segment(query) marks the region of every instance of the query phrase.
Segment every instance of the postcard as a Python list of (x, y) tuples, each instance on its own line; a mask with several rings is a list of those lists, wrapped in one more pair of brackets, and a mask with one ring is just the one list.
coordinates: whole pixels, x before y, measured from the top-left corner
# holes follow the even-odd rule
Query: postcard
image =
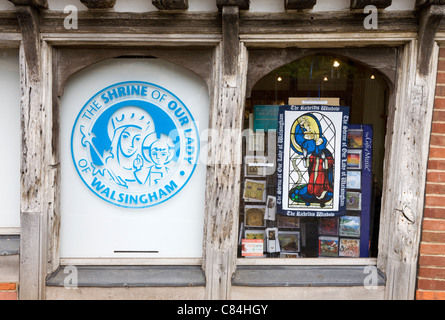
[(350, 189), (361, 189), (361, 171), (356, 171), (348, 170), (347, 173), (347, 188)]
[(266, 231), (267, 238), (267, 242), (266, 251), (271, 253), (280, 251), (279, 248), (280, 248), (278, 238), (278, 228), (267, 228)]
[(340, 217), (340, 223), (339, 232), (340, 236), (357, 237), (361, 236), (360, 235), (360, 217), (358, 216), (342, 216), (344, 217)]
[(300, 250), (300, 232), (294, 231), (280, 231), (278, 234), (279, 243), (281, 251), (282, 252), (299, 252)]
[(264, 227), (266, 226), (266, 222), (264, 218), (266, 207), (265, 205), (258, 206), (256, 205), (246, 205), (245, 208), (244, 223), (245, 227)]
[(256, 230), (250, 229), (244, 231), (244, 239), (255, 240), (263, 240), (264, 250), (265, 252), (266, 250), (266, 234), (265, 230)]
[(275, 221), (276, 215), (276, 197), (274, 196), (269, 195), (267, 196), (266, 207), (266, 214), (265, 219), (268, 220)]
[(361, 210), (361, 192), (346, 191), (346, 206), (347, 210), (353, 210), (358, 211), (356, 210)]
[(340, 241), (339, 256), (348, 257), (359, 257), (360, 255), (360, 240), (358, 239), (353, 239), (341, 238)]
[(338, 235), (338, 218), (336, 217), (329, 217), (325, 218), (320, 218), (319, 221), (319, 234), (322, 235)]
[(266, 200), (266, 181), (260, 180), (254, 180), (246, 179), (245, 181), (243, 197), (244, 201), (259, 202), (265, 202)]
[(332, 237), (320, 236), (319, 239), (319, 256), (332, 257), (337, 257), (338, 255), (338, 245), (339, 239), (336, 237)]
[(362, 150), (358, 149), (350, 149), (348, 150), (347, 159), (347, 168), (350, 169), (355, 169), (359, 170), (362, 169)]
[(245, 159), (244, 171), (245, 177), (262, 177), (266, 176), (267, 164), (267, 158), (265, 157), (251, 156), (246, 156)]
[(348, 132), (348, 147), (351, 148), (362, 148), (363, 146), (363, 130), (361, 129), (349, 129)]
[(300, 226), (300, 222), (298, 217), (297, 217), (278, 215), (277, 218), (277, 226), (280, 228), (299, 228)]
[(242, 256), (258, 257), (262, 257), (263, 255), (263, 240), (259, 239), (243, 239), (242, 242), (242, 247), (241, 252)]

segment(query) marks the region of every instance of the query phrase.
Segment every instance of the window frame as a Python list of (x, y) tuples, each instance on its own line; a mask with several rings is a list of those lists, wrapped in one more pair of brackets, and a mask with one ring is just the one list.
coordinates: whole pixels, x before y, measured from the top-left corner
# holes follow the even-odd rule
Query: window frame
[[(211, 68), (215, 47), (218, 42), (218, 37), (209, 39), (205, 37), (191, 40), (183, 37), (173, 39), (167, 39), (155, 47), (150, 40), (143, 49), (139, 48), (141, 44), (139, 37), (130, 37), (126, 40), (137, 42), (137, 46), (132, 47), (124, 44), (116, 45), (112, 35), (106, 42), (101, 44), (100, 49), (96, 46), (91, 46), (88, 42), (87, 37), (81, 41), (77, 36), (73, 40), (69, 37), (55, 38), (51, 35), (47, 35), (42, 39), (48, 46), (49, 60), (48, 65), (52, 66), (51, 71), (54, 79), (53, 83), (48, 83), (48, 95), (52, 95), (52, 109), (53, 121), (51, 125), (53, 153), (57, 160), (59, 156), (59, 121), (60, 97), (69, 78), (77, 72), (95, 64), (95, 63), (109, 59), (127, 55), (152, 55), (162, 59), (179, 65), (198, 74), (207, 84), (210, 96), (210, 104), (212, 103), (211, 88), (213, 70)], [(199, 266), (203, 264), (203, 258), (61, 258), (59, 252), (59, 227), (58, 222), (60, 218), (60, 177), (56, 176), (53, 193), (48, 201), (57, 205), (49, 213), (48, 237), (48, 253), (51, 257), (48, 267), (48, 274), (55, 272), (59, 267), (70, 265), (98, 265), (103, 266), (114, 265), (133, 266), (137, 265), (146, 266), (166, 265), (171, 266)], [(197, 57), (204, 56), (205, 62), (200, 59), (189, 59), (193, 54), (194, 50)], [(197, 68), (204, 65), (208, 66), (202, 72)], [(80, 51), (82, 59), (73, 59)], [(185, 49), (189, 49), (189, 53), (181, 54)], [(199, 64), (192, 61), (199, 60)]]
[[(426, 177), (428, 146), (426, 142), (418, 148), (423, 157), (408, 156), (409, 160), (402, 157), (411, 151), (408, 141), (418, 132), (422, 132), (422, 141), (428, 142), (431, 123), (434, 98), (434, 90), (427, 87), (429, 83), (435, 83), (437, 70), (438, 52), (438, 44), (434, 43), (431, 57), (432, 63), (426, 75), (419, 75), (417, 67), (419, 63), (417, 33), (398, 34), (382, 33), (373, 35), (372, 42), (379, 43), (382, 48), (390, 46), (399, 48), (394, 89), (389, 102), (389, 115), (385, 145), (383, 193), (378, 245), (379, 249), (378, 258), (369, 260), (343, 259), (340, 263), (355, 263), (372, 264), (385, 274), (387, 281), (384, 298), (405, 297), (414, 296), (416, 269), (425, 191), (424, 183), (418, 184), (418, 181), (425, 181)], [(268, 35), (245, 34), (240, 36), (241, 42), (248, 48), (280, 48), (295, 47), (305, 49), (324, 48), (329, 45), (335, 48), (348, 48), (353, 42), (356, 47), (365, 47), (370, 44), (368, 39), (357, 39), (356, 35), (342, 32), (336, 34)], [(236, 264), (245, 266), (262, 264), (276, 266), (294, 264), (293, 262), (276, 259), (244, 259), (236, 258)], [(413, 162), (418, 170), (404, 179), (404, 185), (398, 177), (403, 177), (404, 169), (401, 163)], [(294, 262), (296, 266), (300, 263), (313, 265), (320, 262), (318, 258)], [(423, 121), (411, 112), (421, 107), (425, 108)], [(423, 124), (411, 131), (409, 127), (408, 116), (414, 121), (418, 121)], [(417, 198), (413, 197), (413, 188), (417, 193)], [(332, 265), (334, 260), (324, 261)], [(405, 217), (406, 209), (410, 218)], [(398, 281), (403, 284), (395, 286)]]
[[(20, 57), (21, 47), (21, 43), (22, 37), (20, 33), (0, 33), (0, 49), (10, 49), (17, 50), (19, 54), (19, 59)], [(4, 235), (6, 236), (8, 235), (19, 236), (21, 229), (19, 225), (18, 227), (0, 227), (0, 236)], [(20, 63), (18, 64), (19, 72), (21, 72), (20, 67)], [(16, 214), (20, 215), (20, 211)], [(20, 125), (20, 121), (19, 123), (18, 125)], [(20, 109), (20, 102), (19, 107)]]
[[(279, 46), (268, 43), (265, 45), (261, 41), (261, 45), (256, 41), (245, 41), (248, 52), (255, 52), (253, 59), (251, 54), (249, 54), (249, 62), (247, 76), (247, 91), (246, 96), (249, 96), (249, 91), (253, 89), (255, 83), (270, 72), (289, 63), (305, 57), (321, 54), (330, 55), (335, 55), (356, 61), (361, 64), (370, 68), (378, 71), (380, 75), (384, 77), (390, 90), (388, 109), (394, 108), (394, 98), (396, 94), (396, 69), (398, 61), (398, 45), (394, 44), (370, 48), (359, 47), (355, 48), (349, 48), (338, 46), (331, 48), (313, 46), (293, 47), (289, 48), (281, 42)], [(377, 266), (378, 262), (378, 257), (358, 258), (348, 258), (344, 257), (332, 258), (305, 258), (297, 259), (275, 258), (247, 258), (237, 257), (237, 265), (242, 266), (325, 266)], [(267, 66), (267, 68), (262, 68), (262, 66)], [(381, 63), (384, 60), (385, 64)]]

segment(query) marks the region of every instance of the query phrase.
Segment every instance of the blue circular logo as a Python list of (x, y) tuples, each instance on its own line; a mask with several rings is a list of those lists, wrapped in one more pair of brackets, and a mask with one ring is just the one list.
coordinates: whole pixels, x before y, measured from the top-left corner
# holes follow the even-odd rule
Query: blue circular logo
[(181, 100), (169, 91), (155, 84), (138, 81), (115, 84), (100, 91), (85, 104), (78, 115), (73, 128), (71, 140), (72, 158), (77, 171), (82, 180), (91, 191), (104, 200), (118, 206), (130, 208), (142, 208), (154, 206), (172, 198), (187, 184), (194, 172), (199, 156), (199, 135), (193, 116)]

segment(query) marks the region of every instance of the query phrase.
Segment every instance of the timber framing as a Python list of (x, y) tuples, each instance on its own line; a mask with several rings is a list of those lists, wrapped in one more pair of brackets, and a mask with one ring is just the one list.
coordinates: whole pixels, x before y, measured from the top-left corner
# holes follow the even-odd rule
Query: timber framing
[(30, 6), (35, 7), (39, 9), (47, 9), (48, 7), (48, 5), (47, 0), (8, 0), (11, 2), (15, 5), (22, 6)]
[(428, 72), (429, 66), (430, 65), (432, 52), (435, 44), (435, 39), (437, 31), (439, 27), (440, 23), (445, 15), (445, 5), (432, 5), (428, 6), (425, 6), (420, 9), (420, 22), (418, 34), (419, 44), (418, 42), (418, 47), (419, 55), (418, 53), (419, 64), (418, 62), (419, 74), (424, 77)]
[(249, 10), (250, 6), (250, 0), (216, 0), (216, 4), (218, 9), (221, 10), (226, 6), (233, 6), (238, 7), (239, 10)]
[(152, 0), (152, 3), (157, 9), (162, 10), (187, 10), (188, 8), (188, 0)]
[(288, 10), (294, 10), (311, 9), (314, 7), (317, 2), (317, 0), (285, 0), (285, 9)]
[(80, 0), (84, 5), (90, 9), (110, 9), (114, 7), (116, 0)]
[(383, 9), (388, 7), (392, 4), (392, 0), (351, 0), (350, 8), (353, 9), (364, 9), (366, 6), (371, 5), (375, 6), (379, 9)]

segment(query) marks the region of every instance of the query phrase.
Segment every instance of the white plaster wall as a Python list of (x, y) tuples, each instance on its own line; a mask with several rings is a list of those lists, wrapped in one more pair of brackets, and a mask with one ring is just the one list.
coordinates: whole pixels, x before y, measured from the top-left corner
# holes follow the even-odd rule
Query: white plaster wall
[(0, 10), (14, 10), (14, 6), (10, 1), (6, 0), (0, 0)]

